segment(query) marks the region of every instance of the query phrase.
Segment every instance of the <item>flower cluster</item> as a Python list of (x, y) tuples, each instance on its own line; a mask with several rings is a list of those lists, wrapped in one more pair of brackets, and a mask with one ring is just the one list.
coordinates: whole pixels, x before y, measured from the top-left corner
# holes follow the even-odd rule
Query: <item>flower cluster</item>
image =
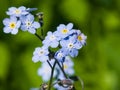
[[(38, 70), (38, 75), (41, 76), (44, 82), (50, 81), (49, 84), (49, 85), (43, 83), (41, 87), (42, 90), (46, 90), (46, 88), (49, 90), (51, 89), (52, 84), (54, 84), (54, 88), (55, 88), (58, 90), (73, 90), (74, 86), (73, 86), (72, 82), (68, 76), (68, 75), (72, 76), (74, 74), (74, 70), (73, 68), (74, 64), (71, 58), (78, 56), (78, 50), (82, 48), (86, 43), (87, 36), (86, 36), (79, 30), (73, 28), (73, 23), (68, 23), (67, 25), (61, 24), (58, 26), (54, 32), (48, 31), (47, 36), (45, 37), (43, 37), (43, 28), (42, 30), (43, 23), (43, 19), (42, 17), (43, 13), (40, 13), (36, 14), (38, 17), (40, 22), (34, 21), (34, 16), (31, 12), (38, 9), (34, 8), (27, 8), (23, 6), (22, 6), (18, 8), (14, 7), (10, 7), (6, 13), (6, 14), (10, 16), (10, 18), (6, 18), (3, 20), (3, 24), (6, 26), (2, 30), (6, 33), (17, 34), (20, 28), (23, 31), (27, 31), (38, 37), (41, 41), (43, 45), (44, 46), (38, 47), (36, 47), (34, 52), (33, 53), (32, 61), (36, 63), (37, 62), (42, 62), (41, 65), (41, 66)], [(38, 32), (36, 32), (38, 28), (41, 28), (41, 36), (36, 33)], [(57, 82), (56, 84), (52, 83), (52, 79), (55, 78), (55, 82)]]
[[(47, 62), (48, 61), (52, 67), (56, 59), (60, 64), (60, 65), (63, 69), (66, 74), (69, 75), (73, 75), (74, 73), (73, 64), (74, 66), (73, 60), (72, 62), (71, 57), (76, 57), (78, 54), (78, 50), (82, 48), (86, 43), (86, 41), (87, 37), (82, 33), (81, 34), (80, 30), (73, 29), (73, 25), (74, 24), (70, 23), (66, 25), (62, 24), (60, 24), (57, 28), (57, 30), (53, 32), (49, 31), (47, 34), (47, 35), (43, 41), (42, 42), (43, 46), (41, 47), (37, 47), (34, 52), (33, 55), (33, 59), (32, 57), (33, 62), (38, 62), (38, 61), (42, 62), (42, 66), (38, 69), (38, 75), (42, 77), (43, 81), (47, 82), (48, 81), (50, 80), (52, 70), (51, 69), (51, 68)], [(64, 80), (65, 78), (64, 74), (63, 74), (58, 65), (56, 65), (54, 69), (53, 76), (53, 77), (57, 79)], [(68, 89), (64, 87), (57, 84), (53, 87), (56, 88), (58, 90), (64, 90)], [(59, 48), (56, 52), (52, 53), (50, 49), (52, 48)], [(52, 54), (54, 55), (51, 55)]]
[[(82, 48), (86, 43), (86, 38), (87, 38), (84, 34), (79, 31), (81, 30), (71, 29), (73, 28), (73, 24), (71, 23), (67, 24), (68, 25), (61, 24), (58, 26), (56, 31), (52, 33), (50, 30), (47, 34), (47, 35), (43, 41), (42, 40), (43, 46), (41, 47), (37, 47), (34, 52), (33, 55), (34, 55), (32, 59), (34, 62), (39, 61), (44, 62), (42, 61), (47, 61), (49, 57), (49, 48), (54, 48), (58, 47), (60, 48), (55, 54), (53, 58), (57, 59), (59, 61), (64, 62), (66, 56), (76, 57), (78, 54), (78, 50)], [(41, 56), (43, 57), (45, 58), (41, 58)], [(42, 50), (42, 54), (41, 52)], [(45, 53), (46, 52), (48, 53)]]
[(7, 12), (5, 13), (10, 16), (10, 18), (6, 18), (3, 20), (3, 24), (5, 25), (4, 29), (3, 29), (5, 33), (17, 34), (19, 29), (21, 29), (23, 31), (27, 31), (33, 34), (37, 33), (36, 32), (36, 28), (37, 30), (40, 26), (40, 24), (38, 22), (34, 21), (34, 17), (31, 13), (31, 11), (33, 11), (37, 9), (35, 8), (27, 8), (23, 6), (22, 6), (18, 8), (14, 7), (9, 8)]

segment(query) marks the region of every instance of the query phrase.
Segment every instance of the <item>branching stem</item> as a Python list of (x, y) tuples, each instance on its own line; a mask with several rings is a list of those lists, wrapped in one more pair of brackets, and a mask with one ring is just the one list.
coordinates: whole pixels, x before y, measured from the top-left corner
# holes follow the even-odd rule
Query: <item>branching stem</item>
[(51, 88), (52, 81), (54, 72), (55, 66), (57, 62), (55, 61), (51, 70), (52, 70), (51, 73), (49, 85), (48, 90), (52, 89)]

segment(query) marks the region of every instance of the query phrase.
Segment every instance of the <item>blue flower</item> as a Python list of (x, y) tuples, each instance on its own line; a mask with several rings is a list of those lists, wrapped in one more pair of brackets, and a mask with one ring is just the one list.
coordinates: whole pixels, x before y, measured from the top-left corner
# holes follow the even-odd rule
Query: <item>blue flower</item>
[(45, 41), (44, 39), (42, 43), (48, 47), (51, 46), (52, 48), (56, 48), (59, 44), (58, 40), (59, 42), (59, 37), (56, 37), (56, 34), (49, 31), (47, 34), (46, 38), (45, 36)]
[(76, 38), (72, 36), (70, 36), (68, 40), (64, 40), (60, 41), (60, 45), (61, 45), (63, 49), (64, 47), (64, 51), (65, 49), (69, 56), (70, 55), (72, 57), (76, 57), (78, 55), (78, 51), (77, 48), (78, 44), (76, 42)]
[(12, 16), (9, 18), (5, 18), (3, 21), (3, 23), (5, 26), (3, 30), (5, 33), (17, 34), (18, 32), (18, 28), (20, 27), (21, 23), (18, 19), (17, 21), (17, 18)]
[(87, 36), (86, 36), (78, 30), (76, 30), (76, 35), (77, 33), (76, 37), (77, 35), (77, 42), (80, 46), (80, 44), (85, 45), (86, 43)]
[[(66, 56), (64, 62), (62, 62), (60, 63), (61, 67), (63, 67), (64, 70), (67, 75), (73, 75), (74, 73), (74, 69), (73, 68), (74, 64), (72, 60), (69, 56)], [(56, 68), (59, 72), (59, 74), (57, 76), (58, 79), (65, 79), (65, 77), (62, 72), (58, 66), (57, 64)]]
[(35, 48), (35, 52), (34, 50), (32, 60), (34, 62), (38, 62), (39, 61), (44, 62), (48, 60), (49, 60), (48, 53), (49, 55), (48, 49), (47, 48), (43, 46), (44, 47), (39, 47)]
[(73, 75), (74, 73), (74, 69), (73, 68), (74, 64), (70, 57), (68, 55), (67, 57), (66, 55), (65, 60), (63, 63), (63, 67), (65, 71), (66, 74)]
[(65, 58), (67, 55), (67, 53), (63, 47), (62, 49), (61, 49), (55, 53), (55, 56), (54, 56), (58, 61), (63, 62), (64, 62)]
[[(46, 62), (42, 63), (42, 68), (41, 66), (38, 70), (38, 75), (42, 77), (42, 78), (45, 82), (49, 80), (51, 75), (51, 67), (47, 64), (49, 63)], [(55, 77), (57, 73), (55, 69), (54, 68), (54, 72), (53, 77)]]
[(30, 12), (26, 11), (26, 7), (22, 6), (18, 8), (14, 7), (10, 7), (6, 13), (8, 14), (6, 15), (9, 15), (12, 16), (10, 15), (14, 16), (19, 17), (23, 15), (25, 15), (29, 13)]
[(20, 18), (22, 22), (21, 28), (23, 31), (27, 31), (33, 34), (37, 33), (36, 32), (36, 28), (37, 30), (40, 26), (40, 24), (39, 23), (34, 21), (34, 16), (30, 14), (26, 15), (28, 16), (23, 16)]
[(61, 39), (66, 38), (68, 35), (69, 37), (70, 32), (71, 33), (73, 26), (73, 25), (74, 24), (70, 23), (66, 25), (62, 24), (61, 24), (57, 27), (56, 36), (57, 34), (60, 38), (61, 36)]

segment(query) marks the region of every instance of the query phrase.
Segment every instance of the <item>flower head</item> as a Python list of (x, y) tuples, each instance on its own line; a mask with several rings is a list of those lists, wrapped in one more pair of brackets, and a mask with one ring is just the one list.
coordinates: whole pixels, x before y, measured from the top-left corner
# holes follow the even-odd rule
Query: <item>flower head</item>
[(66, 55), (67, 57), (67, 53), (63, 47), (62, 49), (61, 49), (55, 53), (55, 56), (54, 56), (58, 61), (63, 62), (64, 62), (65, 58)]
[[(62, 62), (60, 63), (61, 67), (63, 67), (64, 70), (67, 75), (73, 75), (74, 73), (74, 69), (73, 68), (74, 64), (70, 57), (68, 56), (66, 56), (64, 62)], [(56, 68), (59, 72), (60, 73), (56, 76), (60, 79), (65, 79), (65, 78), (59, 67), (57, 66)]]
[(30, 14), (26, 15), (28, 16), (23, 16), (20, 18), (22, 22), (21, 28), (23, 31), (27, 31), (26, 30), (31, 33), (34, 34), (36, 33), (36, 29), (40, 27), (40, 24), (39, 23), (34, 21), (34, 16)]
[(45, 47), (37, 47), (33, 53), (32, 61), (34, 62), (38, 62), (39, 61), (44, 62), (48, 60), (49, 60), (48, 53), (49, 55), (48, 49)]
[(26, 11), (26, 7), (22, 6), (18, 8), (14, 7), (10, 7), (6, 13), (7, 13), (7, 15), (19, 17), (23, 15), (25, 15), (29, 13), (30, 12)]
[(76, 31), (77, 37), (77, 43), (84, 45), (86, 44), (86, 42), (87, 36), (86, 36), (78, 30)]
[(62, 40), (60, 43), (60, 44), (62, 47), (62, 49), (63, 47), (65, 52), (65, 49), (68, 54), (69, 55), (72, 57), (74, 57), (78, 55), (78, 51), (76, 47), (77, 45), (75, 37), (71, 36), (70, 36), (68, 40)]
[(43, 44), (49, 47), (50, 45), (52, 48), (56, 48), (59, 44), (58, 40), (59, 42), (59, 37), (56, 36), (56, 34), (49, 31), (47, 34), (47, 36), (46, 36), (44, 41), (43, 39)]
[(67, 38), (65, 37), (69, 36), (70, 32), (71, 33), (73, 26), (73, 25), (74, 24), (70, 23), (66, 25), (62, 24), (60, 24), (57, 28), (56, 34), (60, 37), (62, 38), (60, 39)]
[(17, 21), (17, 18), (12, 16), (9, 18), (7, 18), (3, 20), (3, 24), (5, 25), (4, 29), (3, 29), (5, 33), (17, 34), (18, 32), (18, 28), (20, 27), (21, 23), (18, 19)]
[(66, 74), (73, 75), (74, 73), (74, 69), (73, 68), (74, 64), (70, 57), (68, 55), (67, 57), (66, 55), (65, 60), (63, 63), (63, 67), (66, 73)]

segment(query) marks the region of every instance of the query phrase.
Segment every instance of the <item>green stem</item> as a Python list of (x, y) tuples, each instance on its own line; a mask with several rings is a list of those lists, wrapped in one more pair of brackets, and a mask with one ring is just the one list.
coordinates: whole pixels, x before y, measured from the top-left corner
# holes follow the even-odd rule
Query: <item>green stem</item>
[(64, 70), (61, 66), (59, 62), (57, 62), (59, 61), (55, 59), (55, 60), (63, 73), (66, 79), (68, 78)]
[(52, 65), (50, 63), (48, 59), (47, 61), (48, 63), (52, 70)]
[(37, 39), (38, 38), (42, 41), (43, 41), (43, 37), (42, 39), (36, 32), (35, 35), (36, 37), (37, 35)]
[(51, 88), (51, 87), (53, 76), (56, 63), (56, 61), (55, 61), (51, 70), (52, 70), (51, 73), (51, 75), (49, 85), (48, 90), (52, 89)]

